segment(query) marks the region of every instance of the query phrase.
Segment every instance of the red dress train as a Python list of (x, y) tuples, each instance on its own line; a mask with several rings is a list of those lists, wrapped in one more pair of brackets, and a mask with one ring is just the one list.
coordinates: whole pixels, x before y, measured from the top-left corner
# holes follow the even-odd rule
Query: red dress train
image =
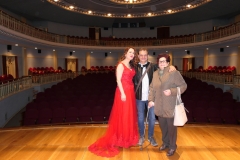
[(126, 101), (121, 101), (121, 95), (120, 91), (118, 87), (116, 88), (114, 102), (109, 119), (107, 131), (106, 131), (105, 135), (88, 147), (89, 151), (99, 156), (106, 157), (113, 157), (119, 153), (118, 147), (128, 148), (137, 144), (139, 136), (138, 132), (136, 102), (135, 98), (134, 87), (132, 80), (135, 73), (134, 69), (131, 70), (122, 63), (124, 67), (124, 69), (121, 80), (125, 95), (126, 95)]

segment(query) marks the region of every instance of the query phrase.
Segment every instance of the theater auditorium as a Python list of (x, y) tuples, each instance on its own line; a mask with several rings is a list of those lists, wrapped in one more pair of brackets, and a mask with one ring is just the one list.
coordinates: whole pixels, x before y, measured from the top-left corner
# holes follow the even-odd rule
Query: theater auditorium
[[(240, 7), (240, 0), (6, 0), (0, 2), (0, 160), (99, 160), (103, 159), (124, 160), (176, 160), (180, 159), (189, 160), (240, 160), (240, 154)], [(187, 84), (187, 89), (181, 96), (185, 107), (188, 120), (184, 126), (177, 128), (177, 148), (175, 154), (169, 158), (165, 151), (160, 151), (159, 147), (152, 147), (146, 139), (141, 149), (138, 145), (127, 148), (119, 147), (119, 154), (110, 158), (104, 158), (91, 153), (87, 148), (105, 133), (112, 108), (117, 85), (116, 78), (116, 68), (125, 48), (130, 46), (138, 50), (145, 47), (148, 51), (148, 62), (157, 63), (157, 54), (164, 53), (171, 57), (170, 65), (174, 66), (181, 74)], [(162, 134), (157, 118), (154, 127), (154, 137), (160, 146)], [(148, 127), (147, 120), (145, 126), (146, 134)]]

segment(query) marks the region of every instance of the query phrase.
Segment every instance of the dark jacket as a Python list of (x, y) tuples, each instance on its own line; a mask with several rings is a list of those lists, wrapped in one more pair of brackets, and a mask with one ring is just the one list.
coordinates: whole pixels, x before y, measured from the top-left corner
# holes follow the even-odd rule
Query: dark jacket
[[(135, 90), (137, 86), (140, 79), (141, 79), (142, 73), (142, 68), (140, 64), (138, 64), (135, 68), (136, 73), (133, 79), (134, 83), (134, 84)], [(148, 75), (149, 81), (149, 85), (151, 84), (153, 76), (154, 71), (157, 70), (157, 65), (150, 62), (148, 62), (146, 68), (147, 68), (149, 64), (150, 66), (150, 67), (147, 73), (146, 74)], [(141, 83), (136, 93), (136, 99), (141, 100), (142, 98), (142, 83)]]

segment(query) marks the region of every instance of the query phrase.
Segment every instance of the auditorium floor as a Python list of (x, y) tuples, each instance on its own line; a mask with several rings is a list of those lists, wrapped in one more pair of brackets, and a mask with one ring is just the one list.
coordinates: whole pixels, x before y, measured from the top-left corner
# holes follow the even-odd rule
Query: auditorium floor
[[(0, 160), (97, 160), (108, 159), (97, 156), (88, 151), (87, 147), (105, 133), (106, 125), (102, 124), (88, 125), (80, 124), (78, 125), (41, 126), (6, 128), (0, 129)], [(120, 148), (120, 153), (116, 156), (110, 159), (119, 160), (175, 160), (179, 159), (190, 160), (228, 160), (240, 160), (240, 125), (213, 125), (187, 124), (183, 127), (178, 127), (178, 136), (177, 143), (178, 147), (176, 153), (171, 157), (166, 157), (166, 151), (159, 151), (157, 147), (150, 146), (147, 141), (144, 144), (144, 149), (140, 151), (139, 145), (128, 149)], [(161, 144), (161, 132), (157, 124), (155, 127), (155, 137), (158, 143)]]

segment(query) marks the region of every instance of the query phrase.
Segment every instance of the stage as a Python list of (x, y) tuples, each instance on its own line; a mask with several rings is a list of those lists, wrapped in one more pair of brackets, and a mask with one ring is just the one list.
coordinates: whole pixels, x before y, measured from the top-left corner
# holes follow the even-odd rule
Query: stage
[[(42, 126), (7, 128), (0, 129), (0, 160), (99, 160), (108, 159), (108, 158), (99, 157), (88, 151), (87, 147), (105, 133), (106, 128), (106, 124), (77, 124), (75, 125), (66, 125)], [(166, 151), (159, 151), (157, 147), (150, 146), (148, 141), (145, 141), (143, 150), (141, 151), (139, 146), (135, 146), (127, 149), (120, 148), (120, 154), (114, 157), (109, 159), (118, 160), (175, 160), (179, 159), (188, 160), (240, 160), (240, 125), (234, 125), (186, 124), (184, 127), (178, 127), (178, 134), (177, 143), (178, 147), (174, 155), (171, 158), (166, 156)], [(161, 132), (158, 125), (155, 125), (155, 137), (160, 146), (161, 144)]]

